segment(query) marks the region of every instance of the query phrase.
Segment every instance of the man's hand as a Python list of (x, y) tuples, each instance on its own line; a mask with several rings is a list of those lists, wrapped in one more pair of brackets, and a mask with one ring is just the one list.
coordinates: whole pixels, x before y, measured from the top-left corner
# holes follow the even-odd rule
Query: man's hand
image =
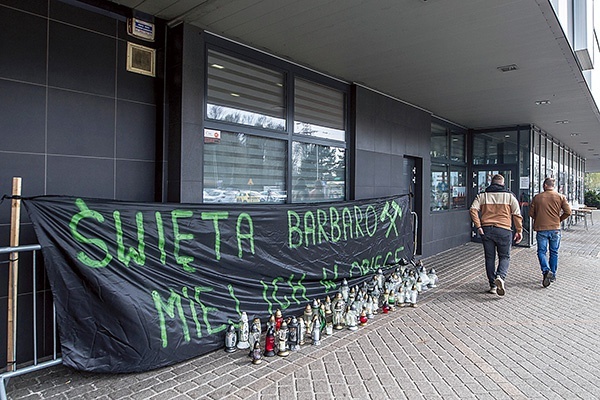
[(517, 231), (514, 236), (514, 240), (515, 244), (517, 244), (521, 242), (522, 238), (522, 233), (518, 233)]

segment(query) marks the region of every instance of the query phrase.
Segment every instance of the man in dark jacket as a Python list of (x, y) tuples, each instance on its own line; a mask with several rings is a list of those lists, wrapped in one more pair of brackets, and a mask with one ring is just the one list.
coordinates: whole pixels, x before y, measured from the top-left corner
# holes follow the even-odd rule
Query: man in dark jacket
[[(544, 192), (539, 193), (534, 197), (528, 214), (534, 219), (534, 225), (533, 227), (536, 232), (537, 250), (538, 257), (543, 277), (542, 283), (543, 287), (547, 287), (555, 280), (558, 263), (558, 252), (560, 244), (561, 235), (560, 228), (561, 222), (566, 219), (571, 215), (571, 209), (565, 196), (555, 191), (555, 180), (552, 178), (545, 178), (543, 185)], [(546, 257), (549, 249), (549, 259)]]
[[(514, 194), (507, 190), (504, 185), (504, 176), (497, 174), (492, 177), (492, 183), (484, 192), (477, 195), (470, 208), (470, 215), (474, 225), (482, 239), (484, 249), (486, 272), (490, 287), (489, 292), (501, 296), (505, 294), (505, 280), (509, 268), (510, 252), (513, 239), (512, 226), (514, 224), (516, 232), (513, 237), (516, 244), (522, 240), (522, 218), (518, 202)], [(499, 260), (497, 268), (495, 264), (496, 252)]]

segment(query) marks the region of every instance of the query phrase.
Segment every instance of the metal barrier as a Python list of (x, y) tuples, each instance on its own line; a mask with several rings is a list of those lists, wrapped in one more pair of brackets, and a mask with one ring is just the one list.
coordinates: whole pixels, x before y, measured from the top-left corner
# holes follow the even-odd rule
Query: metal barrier
[[(6, 387), (10, 378), (60, 364), (63, 360), (57, 356), (57, 334), (56, 311), (53, 304), (53, 354), (51, 359), (40, 362), (37, 352), (38, 344), (37, 336), (38, 332), (37, 319), (37, 294), (36, 290), (37, 286), (36, 271), (37, 267), (36, 258), (36, 252), (41, 250), (41, 245), (25, 245), (13, 247), (0, 247), (0, 254), (8, 254), (15, 253), (32, 252), (32, 267), (33, 287), (32, 285), (33, 299), (33, 364), (19, 368), (15, 361), (11, 370), (7, 371), (0, 374), (0, 400), (7, 400)], [(18, 343), (16, 332), (17, 322), (15, 319), (14, 324), (14, 343), (12, 344), (15, 356)]]

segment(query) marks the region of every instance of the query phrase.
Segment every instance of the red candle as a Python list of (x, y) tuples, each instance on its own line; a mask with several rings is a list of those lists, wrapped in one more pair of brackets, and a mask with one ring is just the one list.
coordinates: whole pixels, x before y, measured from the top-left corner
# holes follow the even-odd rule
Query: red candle
[(367, 324), (368, 319), (364, 311), (363, 311), (360, 316), (359, 320), (361, 325), (363, 325), (363, 326)]
[(274, 329), (273, 327), (269, 327), (266, 334), (265, 341), (265, 350), (264, 355), (267, 357), (275, 356), (274, 345), (275, 347), (275, 338)]

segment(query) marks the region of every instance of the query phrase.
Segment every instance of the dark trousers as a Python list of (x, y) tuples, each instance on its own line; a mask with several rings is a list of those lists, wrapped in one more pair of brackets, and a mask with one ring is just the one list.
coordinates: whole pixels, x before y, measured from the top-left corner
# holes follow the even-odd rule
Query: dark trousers
[[(490, 226), (483, 227), (484, 235), (482, 235), (482, 241), (484, 250), (486, 271), (488, 280), (491, 287), (495, 286), (494, 279), (498, 276), (505, 280), (509, 267), (510, 253), (512, 242), (512, 231), (502, 228)], [(496, 269), (496, 253), (498, 257), (498, 265)]]

